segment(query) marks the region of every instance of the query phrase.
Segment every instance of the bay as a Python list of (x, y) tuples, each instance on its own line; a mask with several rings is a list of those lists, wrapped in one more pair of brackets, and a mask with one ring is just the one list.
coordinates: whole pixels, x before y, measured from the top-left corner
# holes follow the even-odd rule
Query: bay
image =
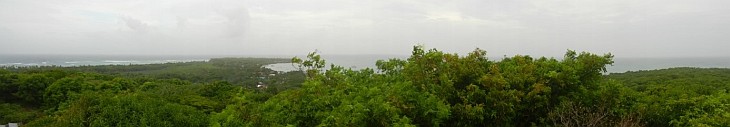
[[(0, 66), (61, 66), (65, 67), (72, 66), (95, 65), (119, 65), (142, 64), (169, 63), (197, 61), (206, 61), (212, 58), (229, 57), (260, 57), (291, 58), (291, 56), (233, 56), (211, 55), (187, 56), (177, 56), (171, 55), (165, 56), (143, 55), (0, 55)], [(614, 64), (607, 66), (608, 73), (620, 73), (630, 71), (651, 70), (680, 67), (717, 68), (730, 68), (730, 57), (680, 57), (648, 58), (623, 58), (619, 57), (614, 59)], [(327, 64), (327, 69), (332, 64), (357, 70), (367, 68), (376, 69), (375, 62), (378, 60), (387, 60), (392, 58), (405, 60), (409, 56), (387, 55), (321, 55)], [(275, 64), (265, 65), (265, 67), (277, 71), (291, 71), (298, 70), (295, 66), (290, 63), (279, 63)], [(503, 58), (488, 58), (494, 61), (498, 61)]]

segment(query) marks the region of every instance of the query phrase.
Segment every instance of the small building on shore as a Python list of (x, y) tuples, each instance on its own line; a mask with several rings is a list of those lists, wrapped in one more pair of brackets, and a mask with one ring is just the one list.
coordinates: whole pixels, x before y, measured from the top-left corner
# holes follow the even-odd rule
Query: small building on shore
[(268, 87), (267, 85), (262, 82), (258, 82), (256, 86), (258, 88), (264, 89)]

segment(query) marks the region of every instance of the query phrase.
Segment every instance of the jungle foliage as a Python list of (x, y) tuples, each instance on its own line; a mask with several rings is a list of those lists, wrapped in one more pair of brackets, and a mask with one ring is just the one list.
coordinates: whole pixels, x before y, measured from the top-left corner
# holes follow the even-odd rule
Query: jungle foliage
[[(377, 60), (375, 69), (354, 70), (334, 65), (329, 65), (315, 52), (302, 59), (296, 57), (290, 60), (300, 67), (300, 71), (283, 73), (265, 69), (261, 65), (290, 61), (280, 59), (226, 58), (200, 62), (164, 64), (112, 66), (7, 68), (0, 71), (0, 122), (20, 122), (27, 126), (305, 126), (567, 126), (730, 126), (730, 96), (727, 90), (730, 86), (730, 69), (675, 68), (659, 70), (606, 74), (606, 67), (614, 63), (612, 54), (599, 55), (585, 52), (567, 51), (562, 59), (518, 55), (497, 60), (489, 60), (485, 50), (477, 49), (463, 56), (415, 45), (412, 54), (408, 59)], [(270, 85), (266, 88), (253, 87), (258, 82)]]

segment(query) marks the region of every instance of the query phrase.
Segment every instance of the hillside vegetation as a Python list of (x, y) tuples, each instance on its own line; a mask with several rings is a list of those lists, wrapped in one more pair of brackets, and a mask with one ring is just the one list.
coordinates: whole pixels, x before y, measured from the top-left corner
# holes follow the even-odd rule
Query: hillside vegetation
[(675, 68), (647, 71), (641, 71), (611, 74), (605, 77), (618, 81), (637, 92), (636, 95), (632, 95), (640, 102), (634, 106), (639, 113), (643, 116), (646, 123), (651, 126), (665, 126), (669, 125), (686, 126), (730, 126), (730, 94), (727, 93), (730, 88), (730, 69), (722, 68)]
[[(606, 74), (606, 67), (614, 63), (612, 54), (599, 55), (583, 52), (567, 51), (563, 59), (517, 55), (499, 60), (487, 60), (486, 51), (478, 49), (466, 55), (446, 53), (433, 49), (428, 50), (416, 45), (408, 59), (393, 59), (376, 61), (377, 69), (353, 70), (334, 65), (329, 65), (314, 52), (303, 59), (297, 58), (290, 59), (302, 70), (268, 75), (274, 72), (260, 66), (271, 63), (288, 62), (277, 59), (214, 59), (207, 62), (120, 66), (98, 66), (65, 68), (49, 67), (10, 69), (0, 70), (0, 123), (19, 122), (26, 126), (272, 126), (567, 126), (730, 126), (730, 95), (727, 90), (730, 85), (730, 69), (673, 68), (661, 70)], [(268, 88), (255, 88), (257, 82), (268, 84)]]

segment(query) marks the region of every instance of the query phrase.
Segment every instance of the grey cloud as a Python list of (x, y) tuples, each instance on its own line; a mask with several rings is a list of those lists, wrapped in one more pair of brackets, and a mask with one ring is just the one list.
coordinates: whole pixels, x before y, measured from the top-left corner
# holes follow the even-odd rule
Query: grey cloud
[(250, 20), (249, 12), (248, 12), (247, 8), (242, 7), (237, 9), (231, 10), (229, 10), (225, 15), (227, 18), (227, 23), (226, 21), (227, 27), (224, 29), (227, 33), (228, 37), (237, 37), (241, 36), (247, 31)]
[(188, 20), (185, 18), (178, 16), (176, 17), (177, 21), (177, 27), (180, 28), (184, 28), (187, 24)]
[[(477, 47), (487, 50), (490, 55), (498, 56), (519, 54), (561, 56), (565, 49), (571, 49), (595, 52), (611, 52), (620, 57), (636, 57), (705, 56), (709, 55), (730, 56), (730, 52), (724, 48), (730, 46), (728, 32), (730, 28), (730, 8), (725, 7), (730, 1), (722, 0), (699, 0), (693, 1), (671, 0), (615, 0), (611, 1), (593, 0), (529, 0), (525, 1), (473, 0), (446, 1), (436, 0), (380, 0), (368, 1), (346, 0), (268, 0), (264, 1), (244, 0), (181, 0), (173, 2), (159, 1), (121, 1), (115, 2), (72, 0), (63, 2), (47, 1), (0, 1), (0, 36), (1, 53), (18, 53), (161, 54), (254, 54), (299, 55), (318, 49), (324, 53), (335, 54), (408, 54), (411, 45), (420, 44), (452, 52), (466, 53)], [(117, 22), (102, 20), (109, 15), (119, 18)], [(76, 12), (90, 12), (85, 15)], [(6, 48), (12, 46), (20, 48)]]
[(125, 25), (129, 28), (136, 31), (143, 33), (146, 33), (148, 31), (149, 27), (149, 25), (137, 19), (132, 18), (128, 16), (123, 16), (125, 17), (121, 17), (122, 21), (124, 21)]

